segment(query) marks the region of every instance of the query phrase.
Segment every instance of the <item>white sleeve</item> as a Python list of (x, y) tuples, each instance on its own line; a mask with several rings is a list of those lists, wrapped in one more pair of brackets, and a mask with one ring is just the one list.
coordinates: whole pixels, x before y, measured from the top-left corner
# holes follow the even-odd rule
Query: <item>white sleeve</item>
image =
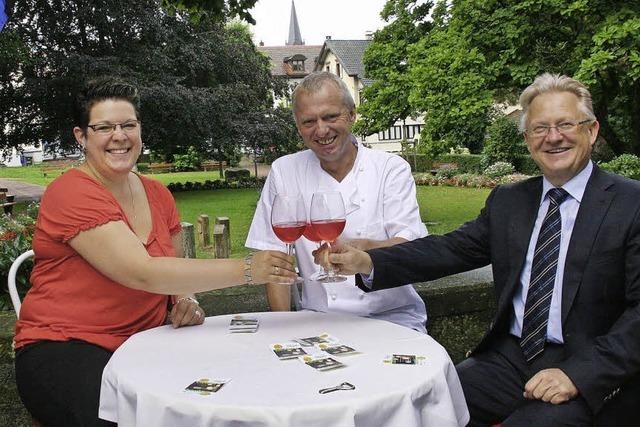
[(275, 196), (278, 192), (279, 184), (281, 181), (277, 166), (274, 162), (262, 190), (261, 196), (258, 202), (245, 244), (246, 247), (259, 250), (277, 250), (286, 252), (286, 246), (275, 235), (271, 226), (271, 213), (273, 201)]
[(388, 236), (403, 238), (410, 241), (427, 235), (428, 231), (421, 219), (419, 208), (416, 197), (416, 185), (408, 163), (398, 156), (392, 156), (386, 164), (384, 173), (383, 212), (384, 227)]

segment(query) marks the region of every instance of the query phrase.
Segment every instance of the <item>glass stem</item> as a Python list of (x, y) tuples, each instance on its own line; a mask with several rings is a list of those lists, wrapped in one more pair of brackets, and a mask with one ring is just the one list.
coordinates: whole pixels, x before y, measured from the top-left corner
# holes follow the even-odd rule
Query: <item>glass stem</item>
[[(330, 277), (335, 277), (335, 271), (333, 267), (332, 267), (330, 263), (327, 269), (327, 276)], [(331, 246), (331, 242), (326, 240), (327, 248), (330, 252)]]

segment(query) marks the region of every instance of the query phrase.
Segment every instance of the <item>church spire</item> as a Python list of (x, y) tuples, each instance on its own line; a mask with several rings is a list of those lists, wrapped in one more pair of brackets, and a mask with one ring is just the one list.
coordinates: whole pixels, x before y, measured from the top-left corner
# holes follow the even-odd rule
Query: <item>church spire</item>
[(285, 45), (304, 45), (300, 32), (294, 1), (292, 0), (291, 12), (289, 30), (288, 40)]

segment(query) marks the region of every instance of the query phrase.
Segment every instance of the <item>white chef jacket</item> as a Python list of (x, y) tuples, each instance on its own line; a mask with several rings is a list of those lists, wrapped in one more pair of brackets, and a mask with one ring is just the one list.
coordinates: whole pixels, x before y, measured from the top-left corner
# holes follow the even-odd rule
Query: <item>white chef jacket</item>
[[(359, 143), (357, 156), (351, 170), (340, 183), (321, 168), (319, 160), (311, 150), (306, 150), (279, 158), (273, 163), (262, 192), (248, 235), (245, 246), (260, 250), (285, 250), (285, 245), (274, 235), (270, 222), (272, 205), (276, 193), (289, 194), (299, 193), (303, 196), (308, 218), (313, 193), (322, 190), (338, 191), (342, 194), (346, 211), (346, 226), (339, 239), (343, 240), (365, 238), (377, 240), (399, 237), (410, 240), (426, 236), (427, 230), (420, 217), (416, 196), (415, 184), (408, 163), (398, 156), (381, 151), (368, 149)], [(295, 244), (298, 267), (304, 280), (301, 299), (295, 303), (299, 308), (323, 312), (347, 313), (390, 321), (426, 333), (425, 325), (427, 318), (425, 304), (412, 286), (408, 285), (367, 293), (355, 286), (355, 276), (347, 276), (347, 282), (333, 283), (321, 283), (308, 278), (321, 268), (313, 262), (312, 251), (318, 248), (318, 244), (301, 237)]]

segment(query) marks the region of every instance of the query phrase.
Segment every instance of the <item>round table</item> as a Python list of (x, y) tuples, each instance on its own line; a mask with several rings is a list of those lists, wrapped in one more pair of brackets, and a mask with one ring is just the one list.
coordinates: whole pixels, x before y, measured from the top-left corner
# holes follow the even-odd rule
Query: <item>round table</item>
[[(466, 425), (469, 415), (455, 368), (444, 348), (429, 336), (389, 322), (354, 316), (303, 311), (288, 312), (250, 313), (260, 321), (257, 333), (229, 333), (231, 315), (206, 318), (204, 325), (175, 329), (165, 326), (138, 333), (127, 340), (113, 355), (103, 373), (99, 416), (123, 426), (278, 426), (367, 426), (434, 426), (441, 427)], [(280, 361), (270, 348), (271, 344), (317, 335), (326, 332), (358, 350), (359, 354), (333, 357), (347, 365), (343, 368), (327, 371), (317, 371), (296, 359)], [(184, 392), (185, 387), (202, 377), (231, 380), (216, 393), (206, 396)], [(382, 363), (389, 354), (413, 354), (427, 357), (422, 365), (395, 365)], [(346, 381), (356, 386), (355, 390), (319, 394), (320, 389), (334, 386)]]

